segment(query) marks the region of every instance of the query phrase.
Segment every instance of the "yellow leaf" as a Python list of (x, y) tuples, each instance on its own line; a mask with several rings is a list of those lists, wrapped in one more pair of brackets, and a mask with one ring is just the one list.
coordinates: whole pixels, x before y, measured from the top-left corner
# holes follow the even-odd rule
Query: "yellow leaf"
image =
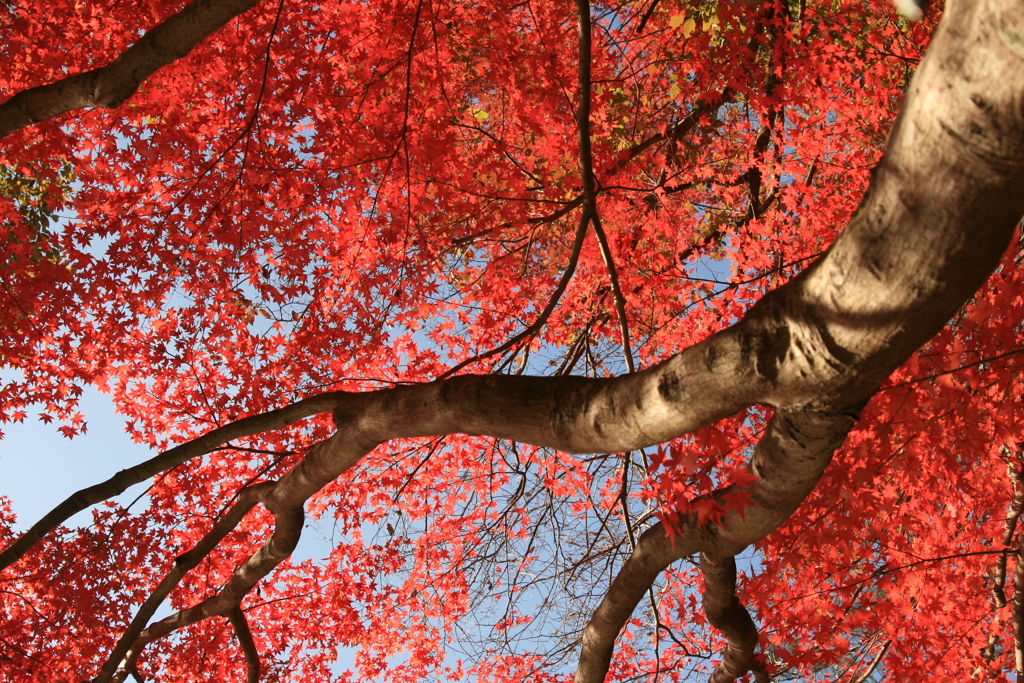
[(695, 30), (696, 26), (694, 19), (687, 19), (684, 23), (682, 27), (682, 31), (684, 38), (689, 38)]
[(676, 28), (683, 24), (686, 18), (685, 13), (679, 13), (671, 16), (669, 24), (672, 28)]

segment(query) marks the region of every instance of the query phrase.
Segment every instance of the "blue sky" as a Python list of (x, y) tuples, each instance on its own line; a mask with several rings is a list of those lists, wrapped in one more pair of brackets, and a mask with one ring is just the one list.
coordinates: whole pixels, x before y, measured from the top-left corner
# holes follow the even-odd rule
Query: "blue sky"
[[(87, 434), (69, 440), (57, 431), (58, 423), (44, 424), (33, 413), (24, 423), (7, 423), (2, 426), (4, 437), (0, 442), (0, 495), (9, 497), (18, 519), (17, 529), (24, 530), (67, 497), (80, 489), (105, 480), (120, 470), (151, 457), (152, 453), (147, 447), (134, 443), (124, 431), (125, 419), (115, 413), (110, 399), (89, 386), (81, 399), (81, 410), (86, 416), (88, 427)], [(128, 503), (144, 490), (145, 484), (138, 484), (117, 499)], [(87, 511), (73, 518), (69, 524), (91, 522), (91, 514)]]

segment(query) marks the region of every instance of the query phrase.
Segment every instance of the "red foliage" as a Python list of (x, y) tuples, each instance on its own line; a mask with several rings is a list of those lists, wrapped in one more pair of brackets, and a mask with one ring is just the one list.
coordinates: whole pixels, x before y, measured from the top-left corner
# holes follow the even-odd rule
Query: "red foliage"
[[(335, 387), (355, 391), (430, 380), (515, 336), (537, 319), (567, 267), (581, 195), (576, 136), (576, 21), (571, 2), (276, 2), (265, 0), (157, 74), (117, 110), (80, 110), (5, 138), (0, 164), (39, 186), (67, 165), (74, 176), (66, 191), (46, 190), (46, 210), (62, 217), (44, 236), (15, 196), (0, 201), (5, 241), (0, 316), (6, 382), (0, 389), (0, 420), (54, 419), (69, 437), (86, 428), (76, 400), (87, 384), (109, 390), (133, 437), (159, 450), (234, 420)], [(910, 26), (884, 2), (774, 3), (658, 1), (594, 7), (592, 141), (601, 217), (619, 280), (637, 364), (653, 363), (722, 329), (827, 247), (855, 209), (939, 9)], [(383, 446), (307, 504), (311, 524), (335, 542), (328, 557), (286, 563), (243, 602), (268, 680), (568, 680), (577, 634), (634, 534), (656, 517), (695, 511), (709, 524), (745, 502), (746, 458), (766, 419), (754, 410), (635, 458), (637, 466), (460, 436)], [(882, 667), (891, 680), (968, 680), (975, 671), (1002, 681), (1013, 667), (1008, 606), (993, 605), (989, 573), (1003, 549), (1004, 517), (1024, 474), (1020, 363), (1024, 284), (1016, 249), (977, 297), (883, 387), (812, 497), (747, 562), (742, 597), (757, 615), (769, 668), (786, 675), (850, 681), (884, 648)], [(86, 529), (62, 529), (16, 565), (1, 583), (0, 668), (12, 682), (79, 680), (93, 676), (133, 613), (180, 554), (205, 534), (245, 483), (278, 476), (331, 429), (323, 418), (235, 443), (154, 479), (146, 510), (99, 509)], [(9, 95), (107, 62), (182, 4), (163, 0), (99, 3), (17, 0), (0, 9), (1, 92)], [(568, 288), (542, 329), (509, 349), (469, 364), (470, 371), (606, 375), (624, 372), (613, 290), (596, 238), (588, 233)], [(657, 668), (670, 681), (709, 667), (721, 644), (700, 610), (691, 569), (671, 569), (657, 590), (661, 631), (639, 610), (617, 649), (609, 680), (628, 680)], [(207, 620), (147, 647), (140, 673), (164, 681), (239, 679), (245, 661), (225, 620)], [(188, 608), (219, 588), (267, 534), (273, 518), (259, 507), (169, 595), (172, 609)], [(357, 674), (333, 667), (339, 647), (356, 648)], [(6, 546), (14, 519), (3, 510), (0, 540)], [(730, 481), (736, 486), (719, 497), (698, 497)]]

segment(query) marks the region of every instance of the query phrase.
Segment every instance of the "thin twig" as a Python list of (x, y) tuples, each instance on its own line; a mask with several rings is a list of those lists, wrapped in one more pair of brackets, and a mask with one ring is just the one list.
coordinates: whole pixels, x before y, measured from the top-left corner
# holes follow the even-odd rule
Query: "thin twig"
[(601, 223), (597, 208), (596, 181), (593, 166), (590, 124), (592, 78), (591, 72), (592, 60), (592, 31), (589, 0), (576, 0), (577, 15), (579, 31), (579, 46), (577, 123), (579, 155), (583, 193), (584, 216), (592, 223), (610, 280), (616, 312), (618, 317), (623, 355), (629, 374), (635, 373), (635, 369), (629, 339), (628, 324), (625, 313), (625, 302), (608, 242)]
[(501, 345), (492, 349), (462, 361), (439, 376), (437, 380), (446, 379), (472, 363), (477, 362), (506, 351), (523, 341), (535, 335), (543, 327), (554, 310), (572, 278), (576, 268), (589, 221), (585, 213), (579, 221), (574, 241), (568, 262), (561, 278), (545, 307), (531, 325)]
[(853, 683), (865, 683), (877, 668), (888, 649), (891, 644), (891, 640), (886, 640), (879, 652), (876, 655), (869, 666)]

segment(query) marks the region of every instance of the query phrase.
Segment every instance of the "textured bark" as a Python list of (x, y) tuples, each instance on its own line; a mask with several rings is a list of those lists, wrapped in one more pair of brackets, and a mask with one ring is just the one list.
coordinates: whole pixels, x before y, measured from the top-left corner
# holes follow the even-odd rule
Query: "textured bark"
[(584, 633), (577, 683), (595, 683), (605, 678), (617, 635), (650, 584), (673, 561), (702, 551), (723, 558), (762, 538), (786, 519), (813, 487), (863, 405), (886, 376), (943, 325), (993, 271), (1024, 210), (1024, 8), (1019, 3), (953, 0), (909, 89), (905, 105), (890, 136), (889, 145), (857, 214), (829, 252), (798, 278), (764, 298), (743, 321), (723, 335), (735, 335), (740, 350), (736, 363), (757, 380), (758, 400), (777, 408), (764, 439), (757, 446), (749, 469), (761, 478), (753, 496), (756, 507), (728, 518), (721, 529), (698, 528), (692, 519), (683, 524), (673, 545), (659, 526), (648, 530), (614, 582)]
[(64, 78), (59, 81), (20, 92), (0, 105), (0, 139), (30, 125), (51, 119), (74, 110), (89, 107), (115, 108), (134, 94), (144, 80), (161, 68), (183, 57), (206, 38), (232, 19), (255, 5), (260, 0), (195, 0), (182, 10), (147, 32), (133, 45), (108, 65)]
[[(428, 384), (357, 394), (336, 392), (222, 428), (72, 496), (0, 557), (6, 567), (70, 515), (234, 438), (273, 429), (318, 412), (333, 412), (338, 432), (314, 448), (286, 475), (238, 502), (238, 517), (260, 501), (276, 515), (275, 534), (235, 571), (232, 581), (216, 596), (145, 628), (145, 618), (125, 634), (100, 678), (127, 677), (145, 643), (203, 618), (236, 615), (241, 598), (292, 551), (302, 528), (302, 503), (386, 440), (462, 432), (514, 440), (574, 453), (611, 453), (643, 448), (691, 432), (756, 403), (776, 409), (748, 467), (759, 478), (743, 516), (732, 512), (719, 527), (683, 518), (672, 541), (660, 523), (643, 533), (584, 632), (577, 682), (604, 681), (617, 635), (661, 571), (680, 558), (703, 552), (709, 611), (730, 642), (723, 665), (734, 678), (750, 662), (756, 636), (738, 613), (728, 569), (731, 557), (784, 523), (812, 489), (878, 385), (946, 322), (994, 270), (1024, 210), (1024, 5), (992, 0), (953, 0), (913, 81), (888, 147), (858, 212), (832, 248), (803, 274), (764, 298), (736, 325), (656, 366), (632, 375), (609, 379), (464, 376)], [(38, 114), (9, 114), (16, 109), (52, 116), (74, 106), (114, 106), (137, 88), (140, 71), (128, 67), (130, 49), (102, 75), (80, 76), (20, 95), (0, 107), (0, 136), (16, 120), (30, 124)], [(198, 545), (194, 557), (170, 571), (182, 573), (203, 554)], [(139, 57), (153, 73), (160, 60)], [(117, 86), (95, 87), (118, 73)], [(216, 543), (217, 529), (200, 544)]]

